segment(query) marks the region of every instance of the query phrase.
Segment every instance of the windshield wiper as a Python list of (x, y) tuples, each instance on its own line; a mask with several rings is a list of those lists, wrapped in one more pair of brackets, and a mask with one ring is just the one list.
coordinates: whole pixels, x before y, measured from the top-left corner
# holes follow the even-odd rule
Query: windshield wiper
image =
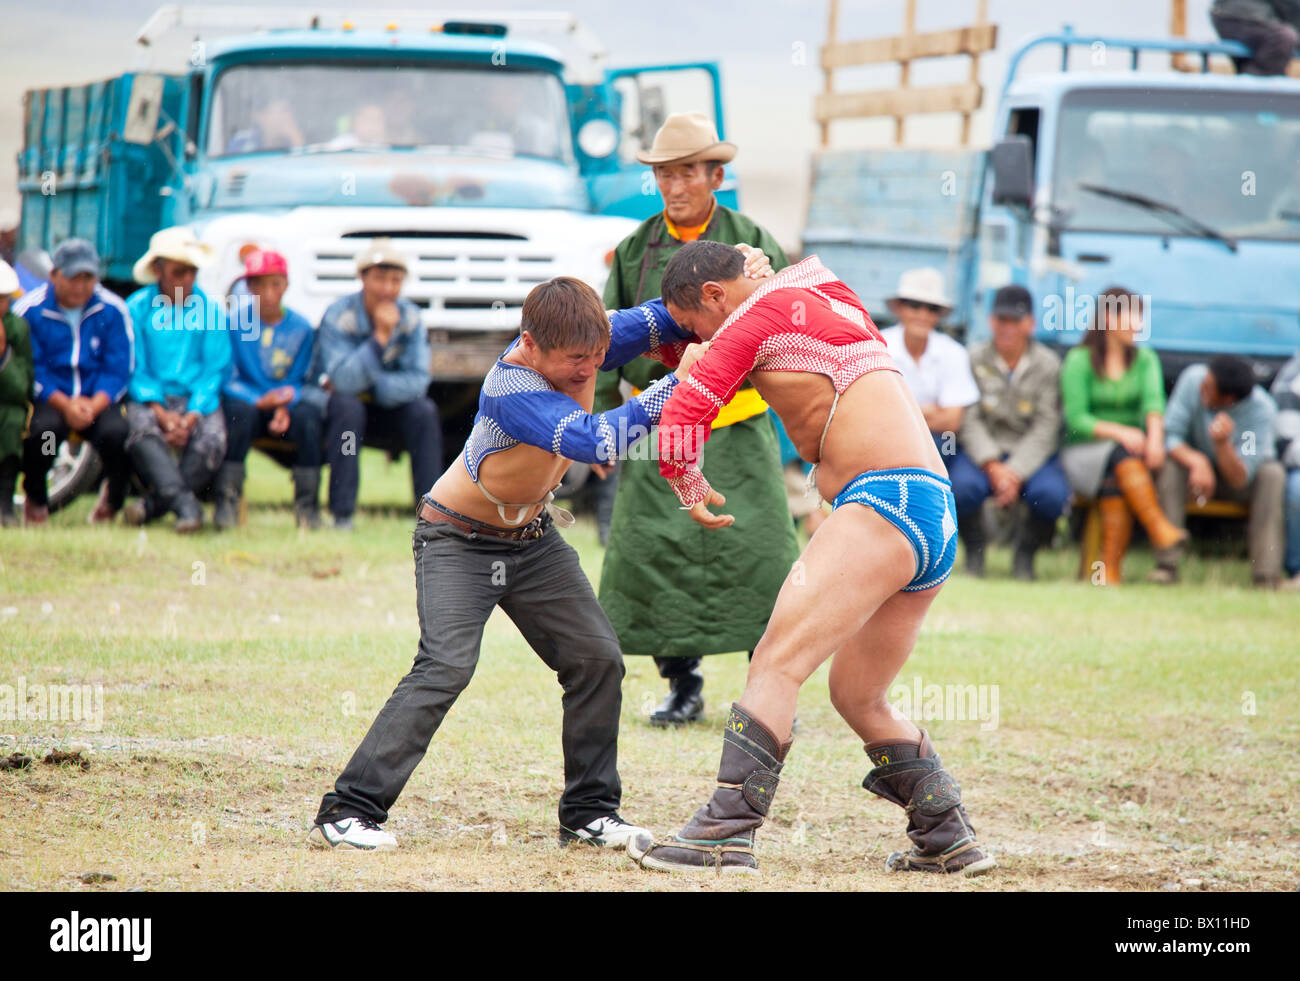
[(1086, 191), (1140, 207), (1167, 219), (1179, 219), (1184, 227), (1203, 237), (1219, 241), (1235, 253), (1238, 249), (1236, 241), (1173, 205), (1146, 196), (1135, 192), (1121, 190), (1084, 182), (1079, 182), (1077, 186)]

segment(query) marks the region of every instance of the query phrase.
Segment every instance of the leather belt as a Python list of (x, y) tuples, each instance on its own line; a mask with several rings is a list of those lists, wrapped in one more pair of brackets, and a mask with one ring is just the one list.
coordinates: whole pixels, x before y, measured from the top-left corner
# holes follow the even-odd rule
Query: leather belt
[(438, 505), (434, 505), (428, 498), (422, 497), (417, 513), (418, 517), (430, 523), (447, 523), (468, 534), (485, 536), (508, 541), (518, 541), (535, 540), (541, 538), (545, 532), (544, 511), (526, 525), (513, 529), (506, 529), (478, 522)]

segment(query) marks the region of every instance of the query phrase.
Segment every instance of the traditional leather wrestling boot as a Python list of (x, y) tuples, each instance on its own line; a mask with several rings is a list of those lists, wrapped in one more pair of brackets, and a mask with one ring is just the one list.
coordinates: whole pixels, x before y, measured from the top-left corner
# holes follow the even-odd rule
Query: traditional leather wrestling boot
[(727, 874), (759, 874), (754, 849), (754, 835), (767, 813), (779, 782), (778, 777), (791, 743), (779, 744), (773, 734), (734, 703), (725, 728), (717, 790), (678, 835), (656, 843), (649, 834), (637, 836), (627, 844), (628, 855), (643, 868), (662, 871)]
[(1106, 496), (1098, 500), (1101, 518), (1101, 530), (1100, 555), (1103, 577), (1098, 585), (1118, 585), (1122, 583), (1122, 565), (1131, 537), (1133, 516), (1126, 501), (1122, 497)]
[(975, 839), (975, 832), (962, 805), (960, 787), (952, 776), (945, 770), (930, 741), (926, 730), (922, 729), (920, 743), (889, 741), (871, 742), (865, 749), (874, 766), (863, 781), (864, 788), (904, 808), (908, 818), (907, 834), (914, 845), (909, 853), (895, 852), (887, 858), (886, 867), (893, 871), (926, 871), (973, 876), (994, 868), (996, 861), (984, 852)]
[(315, 530), (321, 528), (321, 520), (318, 501), (321, 471), (319, 467), (304, 466), (291, 469), (294, 489), (294, 507), (295, 523), (299, 527)]
[(1179, 528), (1169, 521), (1160, 507), (1155, 486), (1149, 471), (1143, 461), (1130, 456), (1115, 465), (1115, 474), (1120, 491), (1136, 518), (1143, 525), (1154, 549), (1166, 549), (1178, 544), (1188, 537), (1186, 530)]

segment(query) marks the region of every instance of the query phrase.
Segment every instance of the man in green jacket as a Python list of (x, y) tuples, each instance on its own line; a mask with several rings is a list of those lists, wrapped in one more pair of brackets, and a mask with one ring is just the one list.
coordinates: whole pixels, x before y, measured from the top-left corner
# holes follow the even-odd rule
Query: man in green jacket
[[(707, 476), (721, 486), (745, 487), (744, 499), (735, 501), (736, 528), (720, 534), (701, 528), (684, 512), (647, 451), (657, 442), (649, 439), (622, 461), (598, 597), (614, 628), (625, 654), (653, 654), (661, 676), (669, 680), (671, 691), (650, 717), (653, 724), (667, 727), (703, 718), (701, 655), (752, 650), (763, 632), (782, 583), (798, 552), (781, 469), (778, 439), (765, 403), (748, 382), (720, 412), (703, 466)], [(671, 115), (657, 134), (651, 150), (637, 154), (640, 162), (651, 165), (665, 206), (618, 245), (603, 297), (607, 309), (625, 309), (658, 296), (664, 268), (684, 243), (699, 239), (758, 247), (769, 256), (774, 272), (789, 264), (772, 235), (747, 217), (718, 203), (714, 193), (724, 180), (724, 166), (737, 152), (734, 144), (720, 141), (712, 122), (701, 112)], [(664, 366), (641, 357), (614, 372), (602, 372), (597, 385), (595, 411), (608, 411), (667, 372)]]
[(13, 298), (21, 293), (19, 281), (12, 267), (0, 259), (0, 526), (9, 527), (17, 524), (13, 503), (17, 475), (20, 468), (22, 446), (30, 409), (29, 405), (34, 374), (34, 362), (28, 327), (24, 319), (10, 311)]

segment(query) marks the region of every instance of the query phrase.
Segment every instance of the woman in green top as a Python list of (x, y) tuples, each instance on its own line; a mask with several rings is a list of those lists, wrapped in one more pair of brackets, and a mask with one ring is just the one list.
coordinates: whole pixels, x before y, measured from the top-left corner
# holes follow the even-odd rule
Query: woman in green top
[(1162, 370), (1156, 352), (1135, 343), (1143, 328), (1144, 301), (1139, 294), (1114, 286), (1098, 296), (1094, 318), (1080, 345), (1066, 354), (1061, 371), (1062, 400), (1067, 434), (1060, 461), (1076, 494), (1097, 499), (1102, 521), (1102, 584), (1117, 584), (1122, 580), (1121, 566), (1136, 515), (1156, 548), (1168, 547), (1186, 537), (1161, 512), (1151, 474), (1165, 462), (1163, 416), (1165, 401)]

